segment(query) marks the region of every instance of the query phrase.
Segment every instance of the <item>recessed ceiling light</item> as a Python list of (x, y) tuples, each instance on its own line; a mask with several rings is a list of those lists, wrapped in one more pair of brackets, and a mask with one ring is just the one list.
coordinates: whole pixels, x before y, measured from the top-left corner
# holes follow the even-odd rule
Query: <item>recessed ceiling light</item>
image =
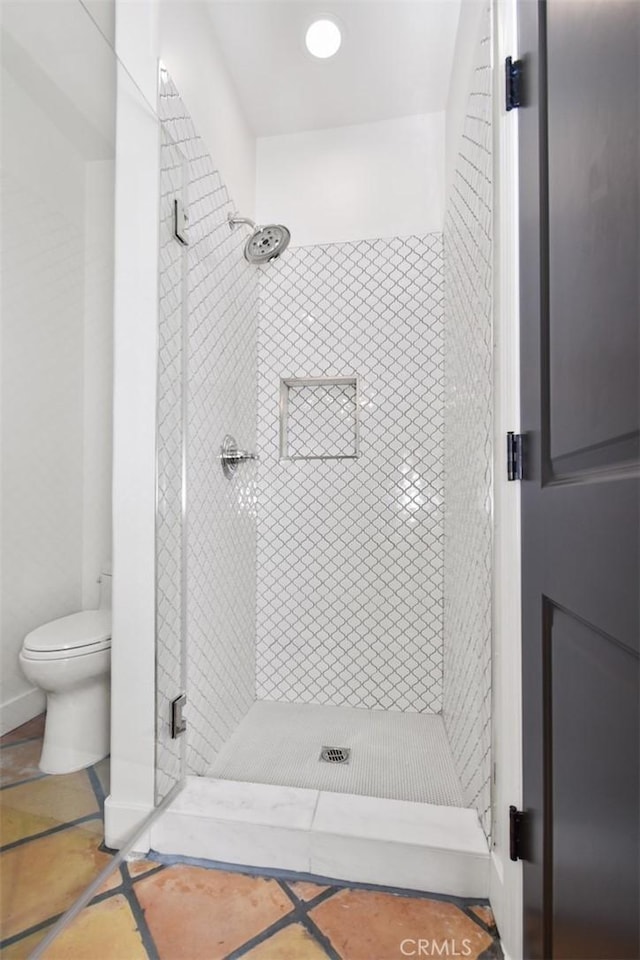
[(327, 19), (320, 19), (311, 24), (306, 33), (305, 40), (306, 46), (309, 52), (316, 58), (325, 59), (335, 55), (341, 44), (341, 31), (334, 21)]

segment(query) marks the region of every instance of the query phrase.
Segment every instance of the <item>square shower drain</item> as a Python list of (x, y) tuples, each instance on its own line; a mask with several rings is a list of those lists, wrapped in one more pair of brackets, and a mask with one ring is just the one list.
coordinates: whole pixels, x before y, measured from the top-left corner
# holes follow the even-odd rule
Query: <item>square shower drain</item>
[(329, 746), (322, 746), (319, 760), (325, 762), (335, 764), (341, 764), (348, 763), (352, 748)]

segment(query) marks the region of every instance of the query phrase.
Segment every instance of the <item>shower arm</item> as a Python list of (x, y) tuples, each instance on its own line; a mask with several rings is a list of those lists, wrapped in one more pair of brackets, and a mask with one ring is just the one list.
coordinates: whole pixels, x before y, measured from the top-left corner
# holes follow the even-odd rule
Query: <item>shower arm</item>
[(242, 224), (250, 226), (253, 231), (256, 232), (256, 224), (253, 220), (230, 213), (228, 216), (228, 221), (229, 225), (232, 230), (237, 226)]

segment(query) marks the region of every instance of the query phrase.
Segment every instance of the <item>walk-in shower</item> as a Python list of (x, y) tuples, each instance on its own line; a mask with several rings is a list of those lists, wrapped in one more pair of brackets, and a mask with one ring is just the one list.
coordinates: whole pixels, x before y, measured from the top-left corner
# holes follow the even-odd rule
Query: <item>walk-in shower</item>
[[(186, 773), (187, 787), (152, 834), (152, 846), (166, 852), (456, 893), (486, 895), (491, 831), (490, 743), (491, 621), (491, 285), (464, 253), (474, 246), (485, 265), (491, 257), (491, 110), (487, 42), (479, 46), (458, 178), (443, 230), (290, 247), (291, 232), (281, 225), (258, 226), (238, 211), (170, 76), (161, 77), (159, 107), (164, 133), (161, 157), (161, 265), (157, 569), (158, 583), (156, 800), (161, 801)], [(175, 242), (170, 213), (176, 193), (189, 211), (189, 247)], [(187, 734), (171, 739), (171, 703), (186, 693)]]

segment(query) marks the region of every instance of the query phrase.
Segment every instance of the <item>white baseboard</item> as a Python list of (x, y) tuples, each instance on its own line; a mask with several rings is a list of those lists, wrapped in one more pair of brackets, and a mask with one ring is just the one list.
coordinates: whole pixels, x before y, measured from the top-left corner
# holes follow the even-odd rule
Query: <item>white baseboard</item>
[(4, 735), (43, 712), (46, 704), (46, 696), (43, 691), (38, 688), (33, 688), (0, 705), (0, 735)]
[(189, 777), (184, 790), (151, 827), (151, 848), (159, 853), (204, 859), (250, 867), (279, 869), (354, 882), (361, 882), (466, 897), (487, 898), (489, 890), (489, 852), (475, 810), (268, 785)]

